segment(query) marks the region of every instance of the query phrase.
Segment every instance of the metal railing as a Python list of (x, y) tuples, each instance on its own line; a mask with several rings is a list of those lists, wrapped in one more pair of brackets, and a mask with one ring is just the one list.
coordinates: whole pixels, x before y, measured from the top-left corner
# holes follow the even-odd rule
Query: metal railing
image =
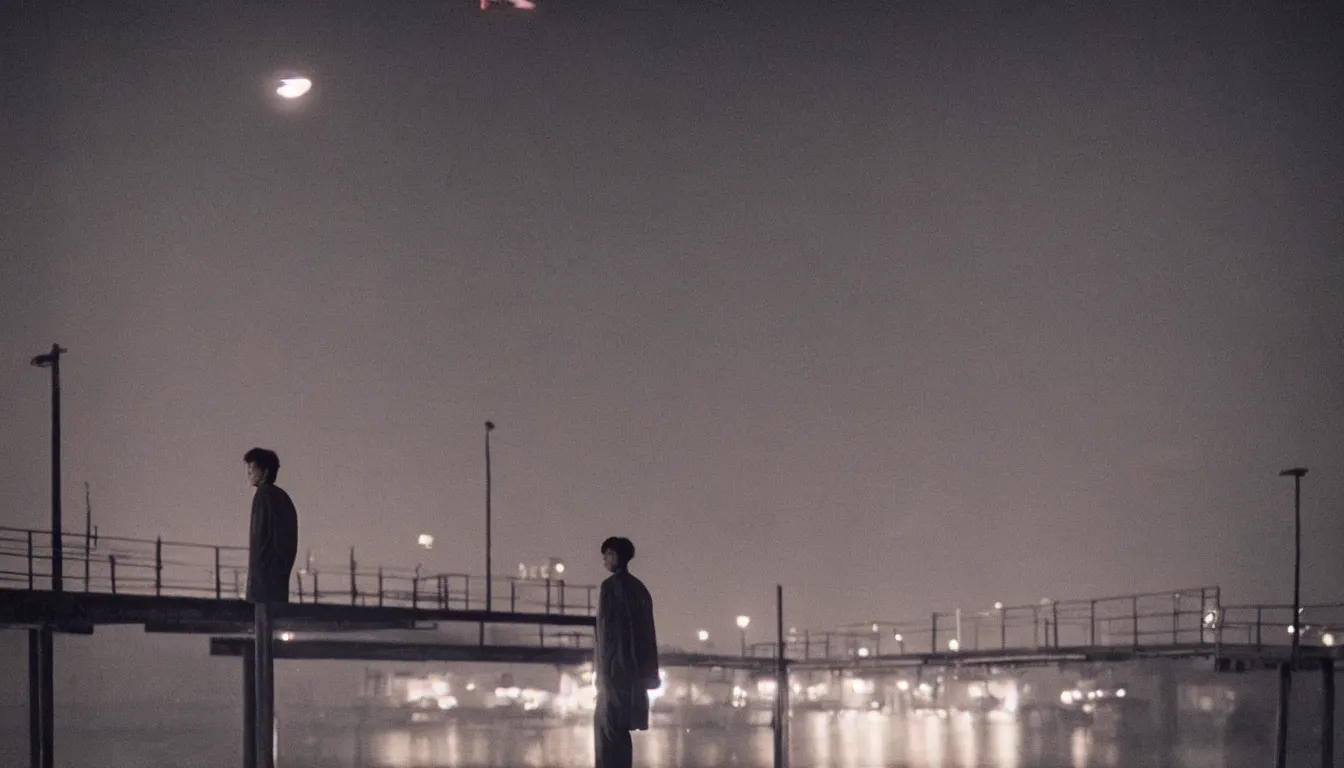
[[(71, 592), (241, 599), (245, 596), (248, 571), (247, 547), (101, 535), (63, 534), (61, 550), (65, 591)], [(362, 567), (351, 547), (347, 568), (295, 570), (290, 592), (292, 602), (418, 608), (444, 610), (486, 610), (486, 578), (463, 573), (441, 573), (400, 566)], [(492, 610), (500, 611), (571, 615), (594, 615), (596, 607), (596, 586), (570, 584), (560, 579), (533, 580), (499, 576), (492, 581)], [(50, 531), (0, 526), (0, 587), (36, 590), (50, 590), (53, 550)]]
[[(1224, 606), (1218, 623), (1223, 643), (1251, 646), (1258, 650), (1267, 647), (1279, 648), (1292, 645), (1292, 633), (1299, 630), (1292, 620), (1292, 606), (1283, 604)], [(1344, 638), (1344, 603), (1324, 603), (1299, 606), (1300, 647), (1331, 647), (1340, 645)]]

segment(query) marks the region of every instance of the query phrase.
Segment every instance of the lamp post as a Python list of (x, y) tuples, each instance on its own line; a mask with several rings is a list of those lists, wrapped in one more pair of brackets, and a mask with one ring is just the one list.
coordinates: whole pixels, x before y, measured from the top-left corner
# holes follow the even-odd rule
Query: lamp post
[(51, 513), (51, 539), (52, 555), (51, 588), (53, 592), (61, 592), (63, 588), (63, 561), (61, 503), (61, 444), (60, 440), (61, 428), (60, 414), (61, 410), (59, 367), (60, 356), (68, 351), (57, 344), (53, 344), (49, 352), (32, 358), (30, 363), (35, 367), (51, 369)]
[(747, 655), (747, 639), (746, 630), (750, 623), (750, 617), (745, 615), (740, 615), (736, 617), (736, 623), (740, 631), (741, 643), (741, 652), (744, 657)]
[(1301, 539), (1301, 479), (1307, 472), (1307, 468), (1294, 468), (1281, 471), (1280, 477), (1292, 476), (1294, 480), (1294, 550), (1293, 595), (1291, 621), (1292, 634), (1291, 639), (1291, 659), (1294, 666), (1298, 663), (1301, 628), (1300, 623)]
[[(1279, 694), (1277, 710), (1275, 757), (1274, 768), (1284, 768), (1287, 764), (1287, 737), (1289, 718), (1289, 706), (1292, 670), (1298, 663), (1299, 647), (1301, 631), (1300, 622), (1301, 530), (1300, 499), (1301, 479), (1307, 472), (1307, 468), (1293, 468), (1280, 471), (1280, 477), (1292, 476), (1294, 480), (1294, 556), (1292, 613), (1290, 618), (1291, 642), (1290, 662), (1279, 667)], [(1331, 730), (1327, 722), (1326, 731)]]
[(485, 500), (486, 523), (485, 530), (486, 581), (485, 588), (486, 611), (492, 610), (492, 515), (491, 498), (492, 486), (490, 440), (490, 434), (496, 426), (488, 419), (485, 423), (485, 471), (486, 475)]
[[(52, 629), (48, 624), (29, 632), (30, 674), (30, 760), (34, 766), (40, 765), (44, 768), (52, 768), (54, 761), (54, 649)], [(67, 350), (54, 343), (49, 352), (32, 358), (30, 362), (35, 367), (51, 369), (52, 400), (51, 405), (51, 543), (52, 550), (51, 587), (53, 592), (63, 592), (63, 576), (60, 465), (61, 456), (60, 433), (60, 402), (59, 359)]]

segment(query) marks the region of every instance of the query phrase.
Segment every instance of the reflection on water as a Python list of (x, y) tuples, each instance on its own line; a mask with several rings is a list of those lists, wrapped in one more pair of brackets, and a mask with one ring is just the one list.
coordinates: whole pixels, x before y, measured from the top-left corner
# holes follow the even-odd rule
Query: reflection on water
[[(954, 717), (901, 719), (862, 715), (843, 717), (815, 714), (796, 717), (791, 736), (791, 763), (796, 766), (835, 766), (839, 768), (1096, 768), (1108, 766), (1189, 766), (1193, 768), (1260, 766), (1267, 753), (1267, 744), (1181, 743), (1164, 755), (1149, 739), (1133, 738), (1123, 741), (1097, 736), (1085, 728), (1029, 729), (1017, 723), (1000, 723)], [(340, 766), (366, 765), (384, 768), (462, 768), (466, 766), (499, 766), (503, 768), (567, 768), (592, 765), (591, 729), (587, 726), (513, 727), (441, 724), (430, 727), (386, 729), (369, 733), (345, 755), (342, 763), (329, 762), (336, 754), (292, 754), (304, 764)], [(734, 729), (662, 727), (636, 736), (636, 765), (703, 767), (772, 765), (772, 740), (769, 728)], [(363, 752), (363, 762), (356, 760), (355, 751)]]
[[(1268, 762), (1270, 747), (1264, 741), (1231, 743), (1187, 738), (1166, 752), (1151, 738), (1138, 735), (1116, 738), (1086, 728), (1038, 727), (953, 716), (902, 719), (863, 714), (837, 716), (818, 713), (794, 716), (791, 732), (791, 759), (793, 766), (851, 768), (1144, 768), (1148, 766), (1258, 768)], [(343, 718), (322, 723), (281, 725), (281, 766), (288, 768), (572, 768), (592, 766), (591, 726), (517, 722), (481, 724), (455, 723), (361, 726)], [(165, 729), (142, 727), (90, 728), (74, 718), (58, 719), (57, 765), (109, 768), (175, 768), (240, 764), (241, 735), (235, 711), (215, 711), (210, 719)], [(766, 767), (772, 765), (772, 732), (765, 727), (701, 728), (660, 727), (635, 736), (636, 766), (697, 768)], [(26, 733), (18, 723), (9, 722), (0, 732), (0, 766), (26, 763)], [(1318, 764), (1309, 744), (1301, 744), (1304, 750), (1294, 754), (1289, 764)]]

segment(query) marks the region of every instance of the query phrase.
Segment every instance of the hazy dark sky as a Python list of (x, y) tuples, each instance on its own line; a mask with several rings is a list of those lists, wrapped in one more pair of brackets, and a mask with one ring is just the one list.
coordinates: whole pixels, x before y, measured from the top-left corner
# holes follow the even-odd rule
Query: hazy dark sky
[[(495, 420), (496, 564), (565, 557), (578, 581), (599, 579), (597, 543), (615, 533), (634, 539), (667, 642), (689, 641), (698, 626), (729, 635), (734, 614), (770, 615), (773, 583), (785, 584), (790, 623), (802, 626), (925, 615), (927, 610), (1220, 583), (1231, 602), (1290, 598), (1291, 486), (1277, 470), (1306, 464), (1306, 597), (1341, 596), (1344, 536), (1344, 17), (1339, 4), (1095, 3), (699, 2), (544, 0), (536, 13), (478, 12), (470, 2), (161, 3), (5, 3), (0, 32), (0, 296), (3, 524), (40, 526), (48, 519), (48, 378), (27, 361), (57, 340), (71, 350), (64, 366), (67, 504), (78, 521), (87, 479), (102, 531), (244, 544), (249, 498), (240, 455), (255, 444), (276, 448), (301, 515), (301, 547), (334, 564), (356, 543), (361, 560), (483, 572), (482, 422)], [(269, 79), (287, 66), (310, 71), (317, 85), (301, 111), (278, 110)], [(440, 539), (428, 558), (413, 545), (422, 531)]]

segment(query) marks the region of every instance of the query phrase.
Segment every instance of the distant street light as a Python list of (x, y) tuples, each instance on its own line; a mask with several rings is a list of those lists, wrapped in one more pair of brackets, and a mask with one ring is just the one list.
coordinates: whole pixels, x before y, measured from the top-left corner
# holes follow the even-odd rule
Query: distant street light
[(697, 637), (700, 642), (704, 643), (708, 642), (710, 635), (708, 631), (704, 629), (700, 629), (697, 633)]
[(421, 534), (418, 538), (418, 545), (426, 550), (433, 549), (434, 537), (429, 534)]
[(949, 650), (953, 652), (959, 651), (960, 645), (959, 641), (955, 637), (949, 641), (948, 646)]
[(1003, 610), (1003, 603), (997, 600), (994, 604), (994, 608), (997, 612)]
[(289, 100), (301, 98), (311, 90), (313, 83), (308, 77), (291, 76), (280, 79), (275, 90), (276, 94), (282, 98)]
[(747, 656), (747, 636), (746, 631), (750, 623), (750, 617), (745, 615), (738, 615), (736, 618), (736, 624), (740, 630), (741, 640), (741, 651), (743, 656)]

